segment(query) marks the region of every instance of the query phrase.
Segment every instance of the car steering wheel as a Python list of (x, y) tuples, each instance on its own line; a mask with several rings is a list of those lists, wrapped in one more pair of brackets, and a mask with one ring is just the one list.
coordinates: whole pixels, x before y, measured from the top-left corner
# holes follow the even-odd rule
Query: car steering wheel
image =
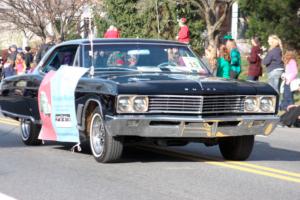
[(177, 64), (171, 61), (167, 62), (160, 63), (158, 66), (157, 64), (157, 67), (161, 67), (172, 66), (177, 66)]

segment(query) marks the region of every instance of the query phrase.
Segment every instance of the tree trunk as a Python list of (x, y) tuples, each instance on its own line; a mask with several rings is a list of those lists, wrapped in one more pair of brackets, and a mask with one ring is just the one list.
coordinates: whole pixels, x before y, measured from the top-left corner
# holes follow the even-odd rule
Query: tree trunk
[(208, 40), (210, 48), (209, 57), (210, 58), (208, 58), (212, 73), (213, 72), (216, 70), (217, 66), (217, 50), (219, 38), (219, 35), (215, 33), (218, 32), (212, 28), (214, 27), (208, 26)]

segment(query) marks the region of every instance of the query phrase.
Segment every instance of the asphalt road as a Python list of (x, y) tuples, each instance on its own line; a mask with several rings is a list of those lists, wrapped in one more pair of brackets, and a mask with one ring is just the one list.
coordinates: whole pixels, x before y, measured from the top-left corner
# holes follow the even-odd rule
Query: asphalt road
[(182, 147), (173, 148), (133, 147), (127, 148), (120, 163), (110, 164), (98, 164), (89, 153), (72, 153), (70, 149), (72, 145), (48, 143), (37, 147), (27, 147), (21, 142), (18, 124), (1, 118), (0, 123), (0, 199), (40, 200), (49, 199), (107, 199), (111, 200), (118, 199), (154, 199), (158, 200), (165, 199), (179, 200), (192, 199), (221, 199), (225, 200), (256, 199), (287, 199), (291, 200), (300, 199), (300, 129), (284, 128), (278, 128), (270, 137), (257, 137), (253, 153), (247, 162), (224, 162), (217, 147), (206, 147), (202, 144), (195, 143)]

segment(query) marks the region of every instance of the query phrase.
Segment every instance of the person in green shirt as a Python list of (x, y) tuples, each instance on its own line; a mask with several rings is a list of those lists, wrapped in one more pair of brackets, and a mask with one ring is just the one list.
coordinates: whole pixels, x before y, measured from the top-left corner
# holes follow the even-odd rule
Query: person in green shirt
[(219, 52), (219, 56), (217, 60), (217, 76), (220, 77), (228, 79), (230, 78), (230, 57), (229, 52), (225, 45), (221, 45), (220, 48)]
[(226, 46), (227, 48), (230, 52), (230, 78), (234, 79), (238, 79), (238, 77), (241, 72), (241, 58), (240, 53), (237, 48), (237, 46), (234, 40), (229, 40), (226, 42)]

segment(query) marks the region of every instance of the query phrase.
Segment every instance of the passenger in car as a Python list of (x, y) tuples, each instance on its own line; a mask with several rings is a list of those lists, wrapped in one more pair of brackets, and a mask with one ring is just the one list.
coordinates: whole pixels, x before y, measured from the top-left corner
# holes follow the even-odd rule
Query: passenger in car
[(136, 66), (137, 62), (137, 56), (135, 55), (130, 55), (128, 59), (128, 66), (131, 67)]
[(97, 51), (95, 54), (95, 64), (96, 68), (102, 68), (107, 67), (107, 63), (108, 59), (107, 53), (103, 51)]
[(107, 62), (108, 66), (121, 66), (125, 65), (125, 57), (124, 53), (123, 53), (119, 51), (116, 51), (112, 53), (111, 54), (109, 57)]

